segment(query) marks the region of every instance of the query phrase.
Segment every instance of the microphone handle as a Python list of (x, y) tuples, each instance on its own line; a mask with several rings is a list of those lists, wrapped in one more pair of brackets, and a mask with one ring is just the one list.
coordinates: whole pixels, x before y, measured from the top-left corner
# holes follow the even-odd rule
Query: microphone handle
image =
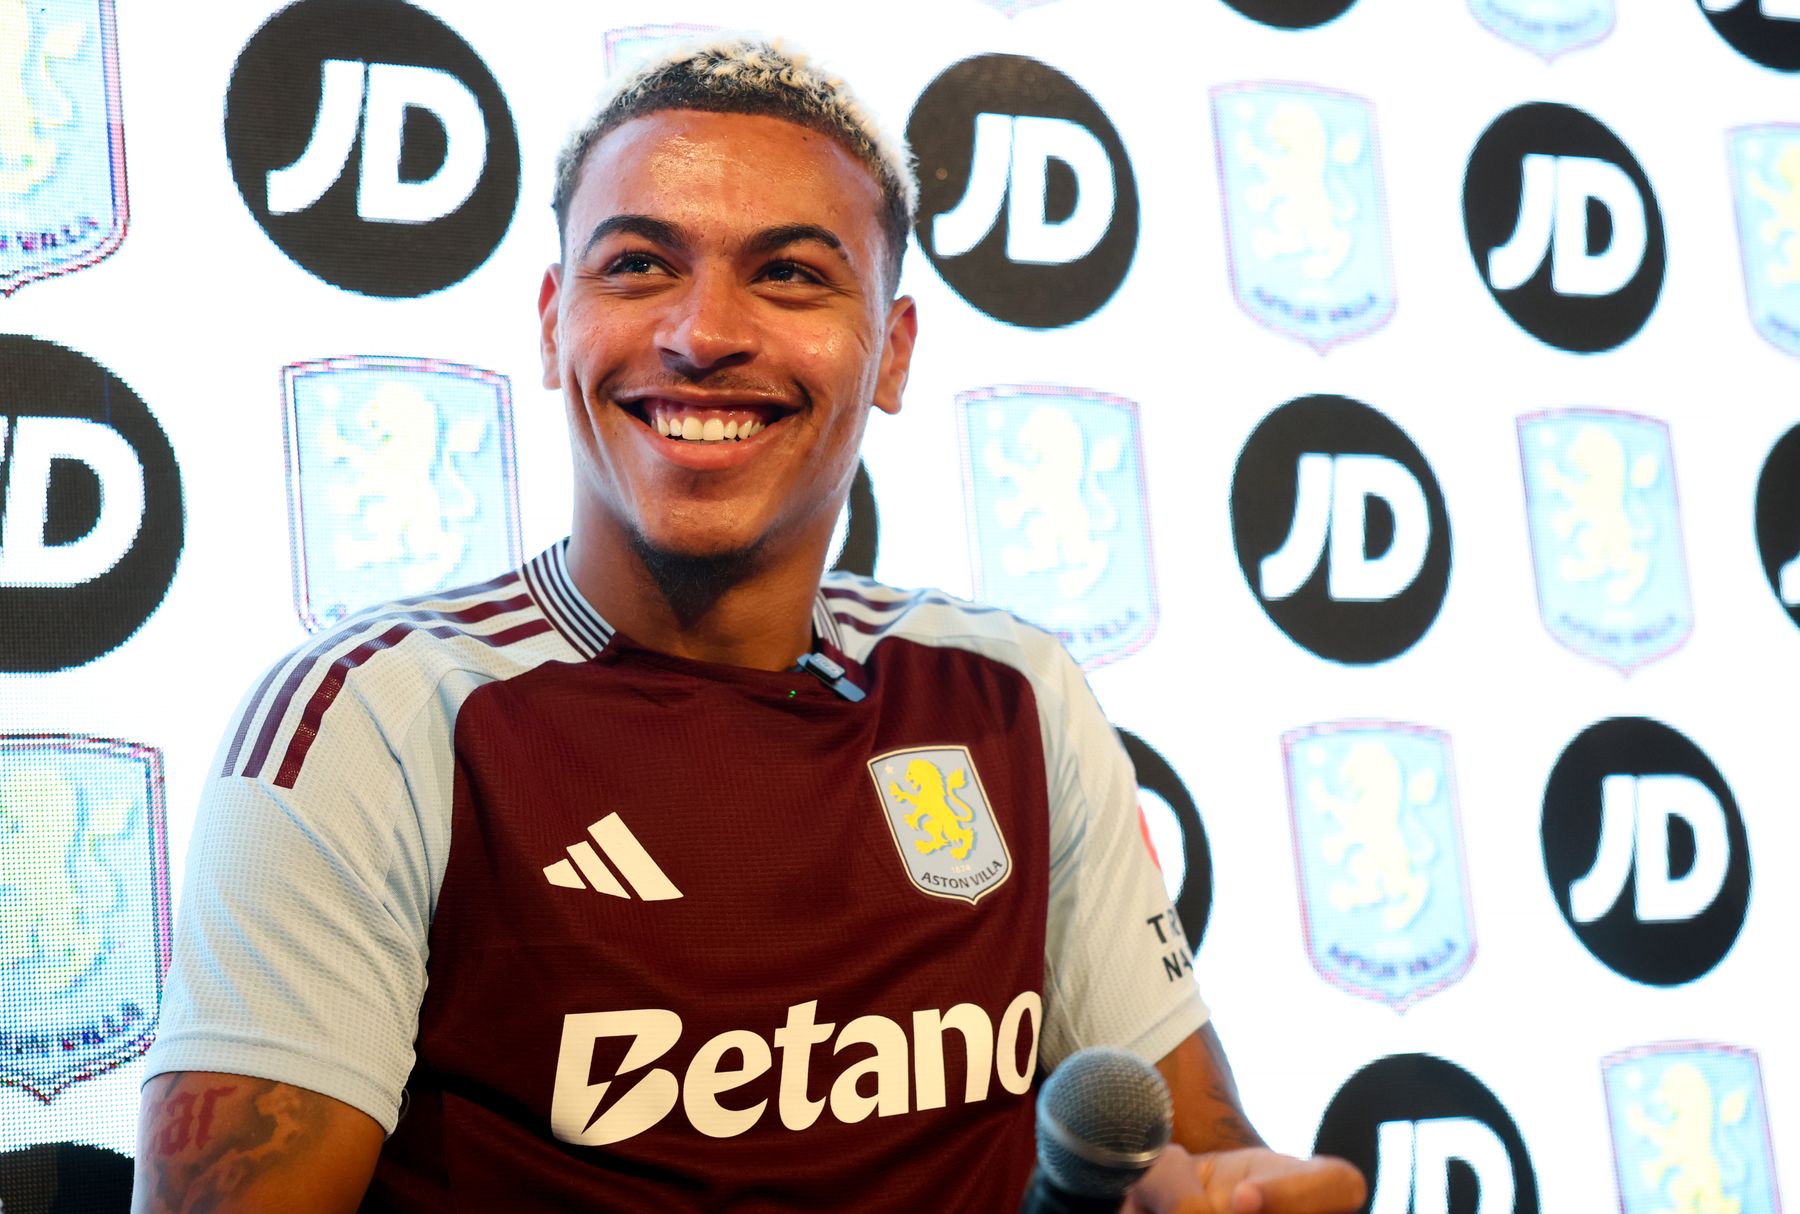
[(1123, 1197), (1108, 1198), (1077, 1195), (1068, 1192), (1049, 1180), (1040, 1168), (1034, 1168), (1031, 1180), (1019, 1208), (1019, 1214), (1119, 1214), (1123, 1203)]

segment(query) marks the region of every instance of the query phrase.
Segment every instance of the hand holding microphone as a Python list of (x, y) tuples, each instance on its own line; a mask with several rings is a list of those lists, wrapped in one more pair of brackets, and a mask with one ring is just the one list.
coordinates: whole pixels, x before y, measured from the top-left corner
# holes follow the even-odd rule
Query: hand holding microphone
[(1126, 1050), (1094, 1046), (1072, 1054), (1055, 1069), (1039, 1091), (1036, 1114), (1038, 1163), (1019, 1214), (1117, 1214), (1129, 1188), (1152, 1166), (1172, 1137), (1172, 1105), (1167, 1085), (1155, 1067)]

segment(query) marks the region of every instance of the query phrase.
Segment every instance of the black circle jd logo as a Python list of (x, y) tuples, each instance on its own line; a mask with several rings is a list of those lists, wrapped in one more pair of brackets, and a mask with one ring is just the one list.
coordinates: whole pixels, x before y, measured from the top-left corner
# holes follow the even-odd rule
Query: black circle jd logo
[(1589, 353), (1614, 348), (1638, 333), (1655, 307), (1664, 278), (1665, 244), (1661, 214), (1649, 182), (1635, 156), (1611, 130), (1581, 110), (1561, 104), (1533, 103), (1511, 109), (1492, 123), (1473, 149), (1466, 172), (1463, 197), (1467, 241), (1476, 266), (1497, 303), (1520, 327), (1547, 344), (1572, 352)]
[(1139, 221), (1135, 179), (1122, 142), (1098, 103), (1069, 77), (1037, 59), (992, 53), (953, 64), (928, 85), (908, 118), (907, 137), (919, 163), (920, 199), (915, 231), (922, 250), (945, 281), (973, 306), (1004, 322), (1039, 329), (1067, 325), (1094, 314), (1112, 297), (1128, 272), (1137, 244)]
[(1315, 28), (1335, 20), (1351, 8), (1356, 0), (1224, 0), (1230, 7), (1246, 17), (1265, 25), (1290, 30)]
[(437, 291), (465, 278), (494, 252), (510, 223), (519, 193), (519, 147), (511, 115), (496, 81), (472, 47), (440, 20), (401, 0), (302, 0), (278, 12), (256, 33), (237, 59), (227, 96), (224, 131), (233, 176), (247, 206), (276, 245), (305, 270), (338, 287), (372, 296), (411, 297)]
[(153, 415), (125, 382), (81, 353), (33, 337), (0, 335), (0, 672), (48, 672), (84, 664), (115, 648), (135, 633), (157, 609), (171, 584), (184, 543), (184, 511), (181, 479), (172, 446)]
[(1426, 459), (1404, 431), (1377, 410), (1342, 396), (1318, 395), (1292, 401), (1271, 412), (1253, 431), (1238, 459), (1230, 496), (1235, 551), (1247, 582), (1272, 621), (1296, 643), (1322, 657), (1351, 665), (1392, 659), (1415, 644), (1435, 621), (1446, 593), (1451, 564), (1450, 524), (1439, 484)]

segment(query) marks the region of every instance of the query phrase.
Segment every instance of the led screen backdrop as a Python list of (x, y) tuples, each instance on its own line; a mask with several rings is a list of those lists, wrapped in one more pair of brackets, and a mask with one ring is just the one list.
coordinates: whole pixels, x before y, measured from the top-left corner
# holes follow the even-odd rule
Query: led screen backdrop
[[(1194, 0), (1190, 4), (931, 0), (892, 10), (792, 2), (756, 5), (756, 27), (791, 36), (849, 77), (917, 155), (923, 200), (901, 287), (919, 300), (922, 335), (904, 412), (872, 421), (838, 559), (847, 568), (993, 601), (1056, 632), (1081, 662), (1138, 767), (1146, 824), (1180, 915), (1156, 924), (1170, 980), (1202, 983), (1256, 1123), (1276, 1146), (1343, 1152), (1370, 1170), (1376, 1210), (1779, 1210), (1778, 1165), (1800, 1158), (1800, 1070), (1790, 974), (1800, 903), (1793, 748), (1800, 614), (1800, 8), (1784, 0)], [(744, 6), (307, 0), (185, 19), (110, 0), (0, 0), (0, 1196), (8, 1209), (74, 1208), (131, 1153), (141, 1053), (154, 1031), (196, 796), (232, 707), (277, 656), (366, 604), (488, 577), (564, 535), (571, 503), (560, 401), (540, 388), (534, 303), (557, 240), (547, 203), (555, 150), (607, 79), (671, 37), (744, 18)]]

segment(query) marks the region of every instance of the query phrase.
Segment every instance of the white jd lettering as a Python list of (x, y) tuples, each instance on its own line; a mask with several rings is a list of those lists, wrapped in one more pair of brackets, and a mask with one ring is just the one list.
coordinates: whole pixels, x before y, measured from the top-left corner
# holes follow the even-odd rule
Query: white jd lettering
[(1449, 1206), (1448, 1164), (1452, 1160), (1463, 1161), (1475, 1174), (1480, 1188), (1476, 1214), (1512, 1214), (1516, 1189), (1512, 1166), (1503, 1142), (1486, 1123), (1472, 1118), (1451, 1117), (1411, 1121), (1383, 1121), (1377, 1132), (1378, 1157), (1376, 1187), (1369, 1214), (1447, 1214)]
[[(1265, 599), (1278, 600), (1294, 595), (1307, 581), (1328, 549), (1327, 595), (1337, 601), (1379, 601), (1393, 597), (1410, 586), (1422, 568), (1429, 549), (1431, 526), (1425, 495), (1414, 475), (1395, 460), (1373, 455), (1308, 453), (1301, 455), (1296, 468), (1296, 496), (1291, 529), (1281, 548), (1261, 561), (1259, 590)], [(1381, 555), (1371, 559), (1366, 552), (1367, 503), (1370, 498), (1382, 499), (1395, 521), (1392, 541)]]
[[(322, 64), (320, 104), (310, 142), (297, 161), (267, 174), (267, 207), (273, 215), (302, 211), (316, 203), (343, 173), (360, 131), (363, 143), (356, 212), (364, 220), (417, 224), (442, 218), (459, 208), (478, 186), (487, 158), (487, 131), (478, 100), (460, 80), (445, 71), (416, 66), (331, 59)], [(404, 181), (399, 175), (407, 108), (428, 110), (444, 128), (447, 144), (443, 162), (429, 178)]]
[[(1003, 201), (1007, 204), (1006, 256), (1013, 262), (1052, 265), (1073, 262), (1093, 251), (1112, 223), (1117, 186), (1105, 148), (1087, 127), (1065, 119), (1026, 115), (1020, 116), (984, 112), (976, 115), (971, 166), (965, 193), (954, 209), (936, 216), (932, 225), (932, 243), (939, 257), (960, 257), (976, 247), (997, 223)], [(1063, 219), (1049, 222), (1045, 208), (1049, 160), (1062, 161), (1074, 174), (1077, 192), (1075, 209)]]
[[(0, 469), (0, 521), (0, 586), (68, 587), (92, 581), (109, 571), (132, 548), (142, 524), (145, 504), (144, 472), (128, 441), (109, 425), (80, 418), (30, 416), (11, 421), (10, 457)], [(52, 468), (56, 460), (76, 461), (88, 467), (100, 484), (99, 516), (84, 535), (63, 544), (46, 543)], [(0, 417), (0, 453), (7, 449), (8, 418)]]
[[(1025, 1094), (1035, 1071), (1043, 1005), (1037, 992), (1023, 992), (1009, 1004), (996, 1028), (985, 1009), (970, 1003), (913, 1012), (910, 1033), (896, 1021), (880, 1015), (859, 1016), (841, 1027), (816, 1021), (817, 1000), (789, 1006), (785, 1025), (774, 1033), (773, 1046), (755, 1031), (729, 1030), (701, 1044), (681, 1079), (665, 1068), (650, 1068), (597, 1119), (595, 1114), (614, 1083), (662, 1057), (675, 1045), (683, 1029), (678, 1013), (660, 1008), (565, 1015), (551, 1110), (552, 1131), (558, 1139), (578, 1145), (599, 1146), (626, 1140), (655, 1126), (680, 1103), (689, 1122), (702, 1134), (721, 1138), (741, 1135), (764, 1116), (768, 1098), (743, 1108), (728, 1108), (719, 1098), (767, 1073), (781, 1054), (776, 1106), (783, 1127), (805, 1130), (826, 1110), (843, 1123), (946, 1106), (945, 1033), (951, 1029), (960, 1036), (966, 1064), (964, 1102), (986, 1100), (993, 1079), (1009, 1094)], [(833, 1054), (853, 1045), (874, 1046), (874, 1054), (838, 1072), (825, 1099), (809, 1097), (814, 1048), (833, 1038)], [(615, 1036), (632, 1039), (617, 1074), (598, 1083), (590, 1082), (596, 1043)], [(1024, 1066), (1015, 1066), (1021, 1041), (1029, 1048)], [(873, 1094), (864, 1093), (864, 1076), (873, 1077)]]
[[(1522, 160), (1520, 208), (1515, 228), (1507, 243), (1489, 252), (1488, 278), (1495, 291), (1511, 291), (1529, 281), (1547, 256), (1551, 259), (1551, 287), (1557, 294), (1572, 296), (1609, 296), (1626, 285), (1641, 266), (1647, 246), (1647, 218), (1644, 200), (1632, 179), (1614, 162), (1589, 157), (1528, 154)], [(1611, 238), (1600, 252), (1589, 252), (1588, 203), (1597, 201), (1611, 216)]]
[[(1575, 922), (1590, 923), (1611, 911), (1636, 863), (1635, 914), (1640, 922), (1671, 922), (1691, 919), (1712, 905), (1722, 888), (1729, 868), (1730, 848), (1724, 811), (1713, 793), (1693, 777), (1671, 774), (1640, 776), (1614, 774), (1602, 778), (1600, 841), (1591, 871), (1570, 885), (1570, 909)], [(1669, 821), (1680, 817), (1693, 832), (1696, 852), (1692, 866), (1680, 878), (1671, 874), (1669, 851)]]

